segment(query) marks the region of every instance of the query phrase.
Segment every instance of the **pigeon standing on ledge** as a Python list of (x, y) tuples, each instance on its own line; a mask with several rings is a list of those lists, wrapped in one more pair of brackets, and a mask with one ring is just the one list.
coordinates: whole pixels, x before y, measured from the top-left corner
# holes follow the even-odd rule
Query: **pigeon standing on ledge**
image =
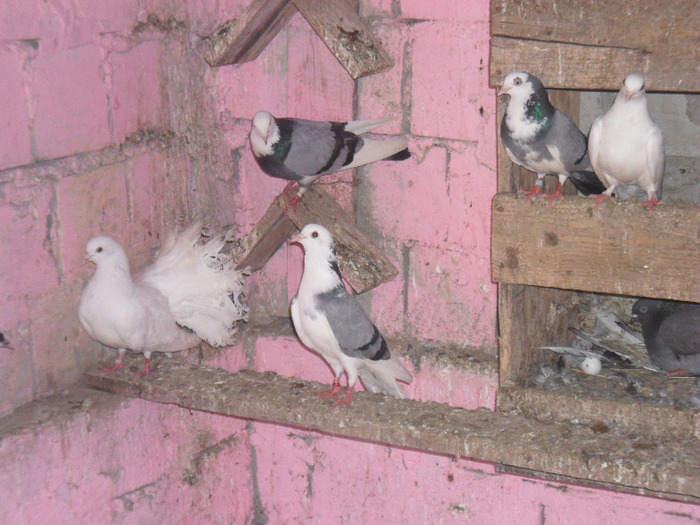
[(662, 132), (658, 125), (649, 116), (643, 75), (631, 72), (625, 79), (610, 109), (605, 114), (594, 121), (589, 134), (589, 143), (591, 162), (594, 170), (608, 189), (598, 197), (598, 204), (605, 198), (611, 198), (612, 193), (618, 185), (637, 184), (647, 193), (648, 200), (639, 203), (648, 206), (650, 211), (660, 202), (661, 190), (665, 164), (665, 155)]
[[(331, 390), (322, 393), (321, 397), (339, 397), (334, 406), (351, 403), (354, 384), (359, 376), (367, 390), (376, 393), (385, 393), (401, 398), (406, 398), (396, 381), (411, 382), (411, 374), (390, 351), (383, 337), (361, 307), (356, 299), (347, 292), (341, 278), (332, 236), (326, 228), (316, 224), (309, 224), (289, 242), (300, 244), (304, 250), (304, 270), (298, 293), (291, 302), (291, 315), (296, 332), (303, 343), (326, 360), (334, 372), (334, 380)], [(348, 377), (347, 394), (341, 398), (340, 378), (345, 370)]]
[(633, 318), (637, 318), (641, 321), (643, 337), (651, 362), (671, 375), (687, 373), (694, 375), (700, 375), (700, 304), (687, 302), (661, 300), (644, 298), (636, 301), (632, 308)]
[(585, 136), (568, 116), (554, 107), (550, 102), (546, 90), (539, 79), (526, 72), (513, 72), (506, 77), (499, 93), (510, 97), (500, 128), (501, 139), (507, 153), (513, 162), (537, 174), (537, 181), (533, 188), (523, 192), (528, 194), (528, 201), (535, 195), (542, 193), (545, 174), (558, 175), (558, 184), (556, 190), (549, 197), (550, 205), (556, 197), (562, 197), (562, 186), (569, 177), (577, 190), (586, 195), (599, 194), (605, 191), (605, 187), (592, 170), (587, 149), (587, 140)]
[[(361, 135), (391, 121), (391, 119), (368, 120), (348, 122), (324, 122), (290, 118), (277, 118), (266, 111), (259, 111), (254, 116), (249, 137), (253, 153), (261, 169), (270, 176), (290, 181), (283, 191), (296, 206), (305, 191), (319, 176), (364, 165), (381, 160), (404, 160), (410, 157), (405, 136), (384, 140), (372, 140)], [(292, 197), (289, 193), (296, 183), (299, 187), (297, 195)]]
[(232, 343), (237, 321), (247, 320), (248, 308), (240, 300), (244, 290), (242, 274), (234, 269), (229, 258), (220, 252), (226, 242), (225, 234), (215, 236), (205, 243), (200, 243), (201, 228), (198, 223), (184, 231), (170, 235), (155, 260), (136, 281), (132, 280), (126, 253), (117, 242), (106, 236), (95, 237), (87, 243), (87, 258), (96, 264), (96, 272), (83, 290), (78, 313), (80, 322), (91, 337), (106, 346), (117, 348), (119, 353), (114, 365), (104, 371), (109, 372), (122, 367), (122, 359), (126, 350), (143, 353), (145, 357), (145, 369), (139, 375), (151, 374), (150, 359), (152, 352), (176, 352), (196, 346), (202, 340), (213, 346), (226, 346)]

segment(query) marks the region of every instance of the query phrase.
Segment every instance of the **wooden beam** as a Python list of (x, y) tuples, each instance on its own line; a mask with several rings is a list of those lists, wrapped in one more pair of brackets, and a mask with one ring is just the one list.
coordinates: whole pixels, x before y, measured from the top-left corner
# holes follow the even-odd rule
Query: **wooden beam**
[[(156, 358), (153, 375), (140, 378), (129, 372), (131, 361), (127, 356), (126, 368), (104, 376), (99, 370), (90, 371), (84, 376), (89, 386), (113, 393), (202, 411), (302, 428), (354, 439), (422, 450), (433, 453), (465, 457), (576, 478), (614, 484), (615, 488), (640, 493), (664, 493), (668, 497), (696, 502), (700, 496), (700, 471), (697, 467), (697, 439), (693, 437), (677, 437), (670, 441), (621, 428), (602, 433), (592, 432), (588, 425), (576, 425), (555, 421), (540, 421), (513, 414), (505, 414), (484, 409), (467, 410), (433, 402), (427, 403), (362, 392), (358, 393), (350, 406), (331, 410), (331, 402), (317, 398), (324, 385), (269, 373), (244, 371), (232, 374), (220, 369), (187, 365), (175, 359)], [(135, 362), (142, 366), (140, 356)]]
[(291, 0), (353, 79), (356, 79), (390, 69), (394, 62), (378, 40), (359, 17), (355, 3), (347, 0)]
[(493, 0), (491, 4), (491, 33), (490, 80), (492, 85), (500, 85), (504, 77), (512, 71), (527, 71), (540, 78), (546, 87), (569, 89), (617, 90), (628, 72), (639, 71), (645, 75), (648, 91), (700, 92), (700, 0), (671, 0), (660, 2), (629, 0), (610, 2), (582, 2), (578, 0)]
[(260, 269), (293, 232), (309, 223), (318, 223), (329, 229), (334, 237), (340, 270), (343, 277), (357, 293), (362, 293), (396, 277), (398, 269), (366, 235), (360, 230), (349, 215), (325, 189), (318, 185), (313, 185), (304, 195), (295, 212), (291, 206), (285, 211), (288, 199), (284, 194), (280, 194), (273, 202), (263, 217), (254, 228), (231, 252), (236, 268), (251, 273)]
[(296, 7), (288, 0), (253, 0), (237, 19), (230, 20), (219, 26), (209, 38), (210, 48), (205, 60), (213, 67), (234, 64), (254, 60), (273, 39), (297, 11)]
[(388, 70), (393, 66), (393, 61), (380, 42), (359, 17), (357, 2), (345, 0), (253, 0), (238, 19), (225, 22), (209, 37), (210, 47), (206, 60), (212, 67), (239, 63), (255, 59), (298, 10), (305, 18), (353, 79)]
[(492, 208), (492, 277), (498, 283), (521, 284), (622, 295), (652, 297), (700, 302), (700, 207), (696, 205), (660, 205), (651, 212), (634, 202), (604, 202), (598, 207), (592, 199), (570, 197), (551, 206), (543, 199), (527, 202), (524, 196), (500, 194), (494, 198)]

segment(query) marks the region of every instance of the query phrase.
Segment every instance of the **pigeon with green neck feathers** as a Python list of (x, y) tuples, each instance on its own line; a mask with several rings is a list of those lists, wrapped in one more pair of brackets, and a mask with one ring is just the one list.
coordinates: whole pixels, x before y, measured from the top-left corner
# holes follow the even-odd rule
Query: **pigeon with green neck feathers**
[(569, 177), (576, 189), (585, 195), (599, 194), (605, 191), (605, 187), (592, 170), (587, 149), (587, 139), (570, 118), (551, 104), (541, 81), (529, 73), (523, 72), (512, 72), (506, 78), (498, 94), (510, 97), (501, 125), (501, 139), (508, 155), (513, 162), (537, 174), (537, 181), (533, 188), (524, 192), (528, 194), (528, 201), (535, 195), (542, 193), (545, 175), (555, 175), (559, 178), (557, 188), (549, 197), (550, 205), (556, 197), (562, 197), (562, 186)]

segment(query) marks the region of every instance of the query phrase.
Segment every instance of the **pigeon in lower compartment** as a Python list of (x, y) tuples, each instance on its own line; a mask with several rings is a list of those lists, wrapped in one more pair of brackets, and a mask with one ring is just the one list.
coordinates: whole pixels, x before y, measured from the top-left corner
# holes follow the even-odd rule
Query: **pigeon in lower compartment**
[[(323, 175), (364, 165), (381, 160), (404, 160), (410, 157), (405, 136), (384, 140), (369, 139), (361, 135), (391, 121), (392, 119), (369, 120), (346, 122), (334, 122), (316, 121), (292, 118), (277, 118), (266, 111), (258, 111), (254, 117), (249, 137), (253, 153), (259, 166), (264, 172), (273, 177), (289, 180), (284, 192), (295, 206), (300, 201), (301, 196), (316, 179)], [(288, 194), (296, 183), (299, 187), (296, 197)]]
[[(361, 307), (356, 299), (347, 292), (341, 278), (332, 236), (325, 227), (315, 224), (308, 224), (290, 242), (300, 244), (304, 250), (304, 271), (298, 292), (291, 304), (291, 315), (295, 329), (302, 343), (325, 359), (334, 371), (334, 380), (331, 390), (322, 393), (321, 397), (339, 397), (334, 406), (351, 403), (354, 384), (359, 376), (368, 391), (388, 394), (401, 398), (406, 398), (396, 381), (411, 382), (411, 374), (390, 351), (383, 337)], [(348, 377), (347, 394), (341, 398), (340, 378), (345, 370)]]
[(556, 190), (549, 197), (550, 205), (556, 197), (562, 197), (562, 186), (568, 177), (577, 189), (585, 195), (598, 194), (604, 192), (606, 188), (591, 169), (585, 136), (568, 116), (554, 107), (550, 102), (546, 90), (539, 79), (526, 72), (513, 72), (506, 77), (498, 95), (510, 96), (506, 111), (501, 122), (500, 136), (507, 153), (513, 162), (537, 174), (537, 180), (534, 188), (523, 192), (528, 194), (528, 199), (542, 192), (545, 174), (558, 175), (558, 184)]
[(636, 301), (633, 306), (632, 311), (633, 317), (637, 317), (641, 322), (644, 340), (651, 362), (671, 375), (687, 374), (700, 375), (700, 304), (696, 303), (643, 298)]
[(232, 343), (237, 321), (247, 320), (248, 308), (240, 301), (244, 290), (242, 274), (234, 269), (228, 256), (220, 252), (227, 241), (225, 234), (215, 235), (205, 243), (200, 243), (201, 225), (195, 224), (184, 231), (170, 235), (154, 261), (137, 280), (132, 280), (127, 255), (117, 242), (106, 236), (95, 237), (87, 243), (87, 258), (96, 264), (95, 273), (83, 291), (78, 312), (80, 322), (90, 336), (104, 345), (118, 349), (119, 353), (114, 365), (103, 370), (107, 372), (122, 368), (122, 359), (126, 350), (144, 353), (146, 367), (138, 374), (143, 375), (151, 374), (150, 359), (152, 352), (176, 352), (196, 346), (203, 340), (213, 346), (225, 346)]
[(638, 184), (647, 193), (648, 199), (638, 204), (648, 206), (650, 211), (660, 202), (665, 163), (664, 143), (661, 129), (649, 116), (643, 75), (639, 73), (630, 73), (625, 79), (610, 109), (602, 116), (597, 118), (592, 124), (589, 135), (590, 160), (594, 170), (608, 189), (598, 197), (598, 204), (604, 198), (611, 198), (612, 193), (618, 185)]

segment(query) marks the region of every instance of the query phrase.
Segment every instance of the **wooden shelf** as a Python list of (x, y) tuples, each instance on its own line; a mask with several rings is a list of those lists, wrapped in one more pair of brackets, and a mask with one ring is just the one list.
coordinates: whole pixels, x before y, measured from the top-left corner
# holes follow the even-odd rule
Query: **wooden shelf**
[(495, 282), (507, 284), (520, 284), (612, 294), (652, 297), (700, 302), (700, 205), (660, 205), (651, 212), (633, 202), (605, 201), (598, 207), (593, 199), (573, 197), (557, 200), (550, 207), (546, 199), (535, 199), (529, 203), (523, 195), (499, 194), (492, 201), (492, 275)]
[(237, 417), (309, 429), (342, 437), (422, 450), (432, 453), (461, 456), (496, 463), (506, 468), (545, 472), (562, 481), (576, 482), (694, 502), (700, 501), (700, 471), (697, 467), (697, 441), (691, 436), (676, 435), (670, 442), (614, 424), (603, 434), (589, 423), (573, 425), (569, 422), (536, 420), (522, 415), (490, 411), (486, 409), (468, 410), (437, 403), (398, 399), (360, 391), (350, 406), (331, 410), (331, 401), (318, 398), (318, 393), (329, 386), (281, 376), (244, 370), (234, 374), (218, 369), (184, 364), (175, 359), (157, 358), (152, 376), (138, 377), (130, 372), (129, 365), (143, 366), (141, 357), (126, 360), (127, 368), (104, 376), (99, 370), (89, 371), (85, 377), (89, 386), (117, 394)]

